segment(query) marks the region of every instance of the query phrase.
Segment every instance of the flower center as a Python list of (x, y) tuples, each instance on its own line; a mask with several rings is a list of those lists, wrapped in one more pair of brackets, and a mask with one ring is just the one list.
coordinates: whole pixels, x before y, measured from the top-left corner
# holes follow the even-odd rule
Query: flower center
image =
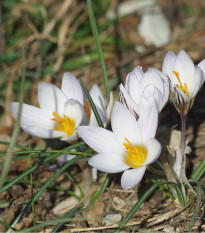
[(72, 136), (74, 132), (75, 126), (75, 122), (74, 120), (69, 118), (64, 115), (63, 114), (63, 118), (59, 116), (56, 112), (53, 112), (53, 114), (55, 118), (50, 119), (56, 122), (54, 129), (56, 129), (54, 130), (65, 132), (67, 136), (68, 137)]
[(145, 147), (141, 145), (133, 146), (130, 141), (126, 138), (125, 139), (126, 142), (123, 143), (123, 145), (126, 149), (127, 153), (125, 157), (124, 162), (128, 165), (133, 168), (137, 168), (141, 167), (141, 165), (146, 159), (147, 155), (147, 151), (146, 147)]
[(88, 100), (86, 100), (84, 105), (84, 109), (89, 119), (90, 119), (90, 117), (91, 113), (89, 104)]
[(172, 72), (175, 74), (175, 75), (180, 85), (177, 85), (178, 88), (182, 91), (189, 97), (189, 95), (187, 89), (187, 85), (188, 84), (184, 83), (184, 87), (182, 84), (179, 77), (179, 73), (175, 71)]

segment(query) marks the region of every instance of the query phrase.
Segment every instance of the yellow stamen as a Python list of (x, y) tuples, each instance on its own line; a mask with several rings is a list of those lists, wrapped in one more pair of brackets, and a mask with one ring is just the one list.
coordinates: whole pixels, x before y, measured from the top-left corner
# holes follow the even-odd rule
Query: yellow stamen
[(177, 85), (178, 88), (182, 91), (189, 97), (189, 95), (187, 89), (187, 85), (188, 84), (184, 83), (184, 87), (182, 84), (179, 77), (179, 73), (175, 71), (172, 72), (175, 74), (175, 75), (180, 85)]
[(141, 167), (142, 163), (146, 160), (147, 155), (147, 151), (146, 147), (145, 147), (141, 145), (133, 146), (131, 142), (126, 138), (125, 139), (126, 142), (123, 143), (123, 145), (126, 149), (127, 153), (124, 160), (126, 164), (133, 168), (137, 168)]
[(56, 122), (56, 124), (54, 128), (55, 130), (65, 132), (67, 136), (68, 137), (72, 136), (74, 132), (75, 126), (75, 122), (74, 120), (69, 118), (64, 115), (63, 114), (63, 118), (59, 116), (56, 112), (53, 112), (53, 114), (55, 118), (50, 119)]
[(90, 117), (91, 113), (89, 104), (88, 100), (86, 100), (84, 105), (84, 109), (89, 119), (90, 119)]

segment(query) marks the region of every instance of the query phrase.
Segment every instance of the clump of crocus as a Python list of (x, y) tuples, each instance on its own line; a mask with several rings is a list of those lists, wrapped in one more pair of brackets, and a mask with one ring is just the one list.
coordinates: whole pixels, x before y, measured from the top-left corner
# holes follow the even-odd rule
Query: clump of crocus
[[(38, 97), (40, 108), (35, 107), (27, 104), (23, 104), (22, 108), (21, 119), (20, 123), (25, 132), (31, 135), (39, 137), (48, 139), (53, 138), (59, 138), (64, 141), (71, 142), (78, 140), (77, 127), (80, 125), (95, 125), (96, 123), (93, 112), (82, 88), (79, 82), (72, 74), (67, 72), (63, 77), (61, 89), (54, 85), (44, 82), (39, 83), (38, 90)], [(104, 125), (106, 125), (110, 116), (110, 112), (108, 113), (105, 107), (105, 103), (101, 93), (98, 87), (94, 86), (91, 90), (91, 96), (96, 103), (96, 107), (100, 115)], [(13, 101), (10, 108), (13, 116), (16, 118), (18, 114), (19, 103)], [(110, 111), (112, 109), (109, 107)]]
[(137, 121), (134, 115), (124, 106), (117, 101), (114, 106), (111, 118), (111, 123), (113, 132), (99, 127), (85, 126), (79, 126), (78, 131), (80, 135), (87, 144), (96, 151), (99, 153), (90, 159), (89, 160), (89, 164), (101, 171), (109, 173), (115, 173), (124, 171), (121, 180), (122, 189), (130, 189), (137, 185), (141, 180), (146, 170), (146, 166), (154, 162), (159, 157), (161, 150), (161, 144), (154, 138), (156, 131), (158, 119), (158, 114), (157, 105), (150, 105), (146, 107), (149, 114), (143, 114)]

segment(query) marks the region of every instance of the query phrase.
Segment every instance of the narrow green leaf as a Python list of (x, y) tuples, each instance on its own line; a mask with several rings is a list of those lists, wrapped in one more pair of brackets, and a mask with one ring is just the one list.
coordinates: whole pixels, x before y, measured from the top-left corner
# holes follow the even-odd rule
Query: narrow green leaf
[[(39, 167), (46, 163), (49, 163), (47, 162), (51, 161), (63, 153), (57, 153), (45, 159), (40, 162), (33, 165), (32, 168), (27, 169), (26, 171), (22, 173), (16, 178), (9, 183), (5, 185), (5, 186), (1, 188), (0, 193), (4, 192), (6, 190), (12, 186), (13, 185), (19, 182), (20, 180), (34, 171)], [(85, 142), (81, 142), (77, 143), (66, 148), (63, 150), (69, 149), (67, 150), (71, 150), (79, 147), (85, 145)]]
[[(7, 227), (8, 228), (12, 227), (11, 226), (3, 221), (1, 220), (0, 219), (0, 224), (1, 224)], [(15, 231), (15, 229), (13, 228), (11, 229)]]
[(105, 173), (104, 175), (106, 176), (104, 182), (103, 183), (96, 191), (93, 195), (91, 201), (93, 202), (97, 200), (100, 196), (105, 191), (107, 187), (109, 182), (109, 178), (107, 174)]
[(100, 61), (103, 77), (104, 81), (104, 85), (106, 93), (107, 99), (109, 102), (109, 90), (107, 74), (104, 61), (103, 55), (102, 51), (98, 34), (97, 28), (93, 11), (92, 4), (91, 0), (87, 0), (88, 14), (89, 14), (90, 22), (93, 34), (97, 48)]
[[(17, 144), (14, 145), (14, 146), (21, 149), (27, 150), (27, 147), (22, 146)], [(0, 144), (7, 145), (9, 146), (11, 142), (1, 141), (0, 140)]]
[(99, 114), (93, 101), (83, 81), (81, 79), (80, 82), (82, 86), (89, 101), (92, 109), (93, 111), (99, 126), (100, 127), (104, 128), (104, 126)]
[(197, 195), (197, 199), (196, 204), (193, 215), (192, 216), (188, 230), (188, 233), (191, 233), (198, 214), (200, 210), (200, 205), (202, 197), (202, 188), (199, 182), (194, 180), (189, 180), (190, 183), (196, 183), (198, 188)]
[[(171, 192), (169, 190), (169, 186), (168, 188), (167, 184), (166, 184), (162, 186), (159, 186), (160, 189), (166, 193), (169, 198), (173, 201), (175, 200), (175, 199)], [(156, 184), (158, 181), (153, 178), (151, 178), (151, 181)]]
[(192, 173), (191, 175), (191, 179), (198, 181), (204, 174), (205, 172), (205, 160), (202, 160), (200, 163), (195, 169)]
[[(50, 155), (52, 153), (70, 154), (71, 153), (75, 155), (80, 155), (78, 154), (90, 156), (94, 155), (86, 152), (83, 152), (71, 151), (63, 150), (23, 150), (21, 151), (13, 152), (12, 155), (29, 154), (28, 153), (32, 154), (34, 153), (39, 155), (40, 154), (48, 154)], [(0, 157), (4, 157), (7, 155), (5, 154), (0, 154)]]

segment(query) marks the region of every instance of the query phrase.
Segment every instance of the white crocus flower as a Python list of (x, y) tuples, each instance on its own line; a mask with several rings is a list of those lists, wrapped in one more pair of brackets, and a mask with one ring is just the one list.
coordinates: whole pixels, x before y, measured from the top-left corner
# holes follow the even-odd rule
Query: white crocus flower
[(114, 106), (111, 118), (111, 123), (113, 132), (100, 127), (84, 126), (77, 127), (80, 135), (87, 144), (96, 151), (99, 153), (90, 159), (89, 160), (89, 164), (101, 171), (109, 173), (115, 173), (124, 171), (121, 180), (122, 189), (130, 189), (137, 185), (141, 180), (146, 170), (146, 166), (152, 163), (159, 157), (161, 150), (161, 144), (155, 139), (154, 139), (156, 131), (157, 125), (158, 111), (155, 104), (148, 106), (149, 110), (147, 113), (140, 117), (137, 122), (134, 115), (124, 106), (117, 101)]
[(138, 118), (136, 114), (141, 112), (140, 107), (141, 103), (147, 105), (151, 103), (155, 98), (158, 107), (158, 111), (160, 112), (169, 99), (170, 90), (170, 86), (169, 79), (162, 73), (158, 70), (154, 68), (149, 68), (147, 72), (144, 73), (141, 66), (137, 66), (134, 70), (127, 75), (124, 88), (122, 84), (120, 86), (120, 99), (123, 104), (132, 111), (134, 115)]
[(172, 92), (170, 98), (171, 102), (172, 102), (179, 113), (186, 115), (193, 104), (195, 97), (202, 85), (204, 81), (205, 77), (205, 59), (203, 60), (195, 67), (193, 62), (186, 52), (182, 49), (177, 56), (172, 52), (170, 51), (167, 53), (164, 59), (162, 70), (163, 73), (167, 74), (171, 81), (172, 87)]
[[(65, 73), (63, 77), (61, 89), (54, 85), (45, 82), (41, 82), (38, 87), (38, 97), (40, 108), (35, 107), (27, 104), (23, 104), (22, 108), (21, 119), (21, 125), (25, 132), (31, 135), (36, 136), (42, 138), (59, 138), (64, 141), (70, 142), (75, 141), (78, 139), (76, 128), (80, 125), (87, 125), (91, 114), (89, 104), (87, 100), (85, 100), (83, 91), (81, 86), (77, 79), (70, 73)], [(11, 111), (14, 117), (17, 118), (19, 106), (19, 103), (13, 102), (11, 105)]]

